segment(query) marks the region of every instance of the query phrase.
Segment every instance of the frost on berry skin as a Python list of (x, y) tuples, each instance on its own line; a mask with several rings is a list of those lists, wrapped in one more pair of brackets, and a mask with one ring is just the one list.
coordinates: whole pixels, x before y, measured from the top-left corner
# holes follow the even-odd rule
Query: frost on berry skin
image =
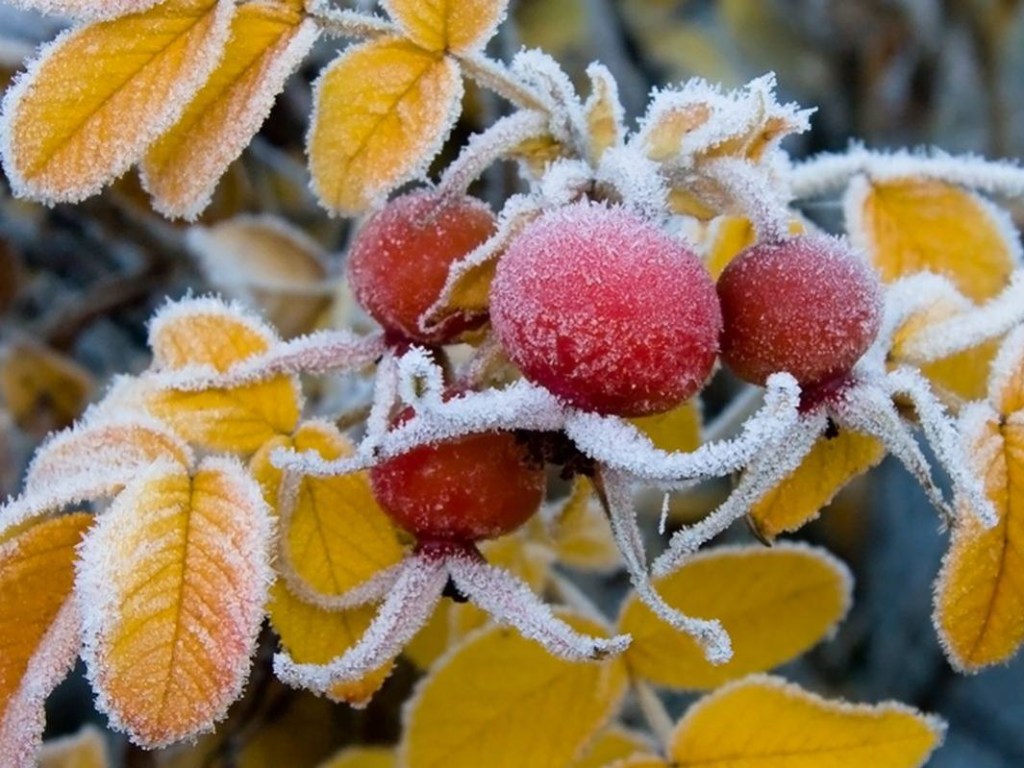
[(348, 256), (347, 273), (349, 282), (359, 303), (386, 329), (416, 342), (427, 344), (441, 343), (452, 340), (465, 331), (478, 327), (486, 318), (480, 315), (456, 315), (430, 331), (422, 329), (419, 319), (436, 301), (446, 283), (450, 266), (486, 241), (495, 231), (495, 217), (486, 205), (472, 197), (459, 195), (443, 196), (427, 191), (418, 191), (394, 199), (369, 219), (356, 236)]
[(496, 332), (507, 353), (523, 374), (575, 407), (600, 413), (633, 416), (664, 412), (698, 391), (710, 373), (717, 354), (721, 317), (712, 281), (696, 256), (649, 223), (622, 209), (584, 201), (546, 214), (529, 226), (499, 261), (491, 292), (491, 318)]
[[(537, 511), (543, 499), (545, 476), (542, 465), (532, 460), (526, 447), (510, 433), (491, 432), (420, 446), (380, 463), (371, 470), (370, 477), (375, 498), (395, 522), (414, 535), (419, 542), (444, 541), (472, 542), (496, 537), (515, 530)], [(412, 415), (408, 408), (404, 417)]]
[(722, 359), (741, 379), (762, 386), (770, 374), (781, 371), (789, 372), (806, 389), (845, 375), (870, 346), (881, 324), (881, 288), (877, 277), (863, 260), (841, 239), (820, 235), (807, 235), (776, 242), (765, 242), (752, 246), (736, 257), (723, 272), (717, 284), (723, 318)]

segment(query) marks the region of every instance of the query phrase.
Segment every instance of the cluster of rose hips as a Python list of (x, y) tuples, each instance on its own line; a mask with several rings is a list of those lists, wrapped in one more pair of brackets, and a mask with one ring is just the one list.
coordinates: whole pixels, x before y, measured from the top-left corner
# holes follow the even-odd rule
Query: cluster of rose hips
[[(523, 230), (499, 258), (490, 291), (489, 322), (506, 356), (528, 380), (549, 390), (572, 409), (633, 418), (668, 411), (697, 393), (709, 378), (719, 357), (740, 379), (762, 386), (770, 374), (786, 370), (798, 381), (806, 401), (817, 403), (842, 391), (853, 367), (879, 333), (882, 292), (873, 270), (842, 239), (816, 234), (756, 244), (735, 257), (715, 284), (694, 250), (623, 207), (583, 201), (542, 214)], [(543, 497), (544, 469), (527, 442), (508, 432), (490, 432), (419, 447), (378, 464), (370, 471), (374, 493), (384, 509), (424, 547), (442, 544), (472, 547), (474, 542), (512, 532), (537, 510)], [(488, 208), (475, 198), (419, 191), (394, 199), (362, 227), (349, 254), (348, 279), (358, 301), (380, 323), (394, 346), (417, 344), (432, 348), (452, 342), (489, 321), (484, 314), (455, 315), (428, 332), (419, 321), (442, 292), (451, 266), (488, 240), (497, 223)], [(409, 408), (394, 417), (398, 422), (412, 416)]]

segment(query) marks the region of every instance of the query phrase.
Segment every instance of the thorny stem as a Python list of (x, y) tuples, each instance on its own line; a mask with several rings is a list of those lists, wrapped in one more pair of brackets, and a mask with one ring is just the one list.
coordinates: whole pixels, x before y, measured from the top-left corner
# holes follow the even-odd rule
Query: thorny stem
[(491, 90), (521, 108), (543, 112), (547, 114), (549, 110), (543, 98), (513, 78), (505, 66), (482, 55), (471, 55), (458, 58), (466, 74), (478, 84)]
[(307, 0), (305, 11), (329, 34), (342, 37), (359, 38), (373, 38), (400, 34), (392, 23), (379, 17), (354, 11), (331, 7), (325, 0)]
[(675, 725), (663, 703), (652, 687), (641, 679), (633, 678), (632, 683), (633, 691), (640, 710), (662, 749), (670, 743), (672, 735), (675, 729)]

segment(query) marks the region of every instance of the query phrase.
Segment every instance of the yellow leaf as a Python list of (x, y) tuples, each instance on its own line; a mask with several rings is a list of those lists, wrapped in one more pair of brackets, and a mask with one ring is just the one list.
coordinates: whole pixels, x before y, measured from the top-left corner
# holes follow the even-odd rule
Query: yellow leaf
[(385, 38), (349, 48), (323, 71), (315, 86), (316, 109), (307, 143), (314, 189), (324, 205), (340, 213), (352, 215), (362, 213), (396, 186), (423, 173), (429, 161), (440, 148), (456, 119), (463, 90), (458, 65), (450, 58), (426, 51), (404, 40)]
[(1019, 327), (1007, 336), (1001, 347), (998, 359), (994, 363), (991, 377), (989, 399), (996, 411), (1005, 417), (1024, 411), (1024, 331)]
[(717, 767), (742, 768), (821, 768), (826, 765), (848, 768), (917, 768), (941, 742), (946, 726), (937, 718), (926, 716), (906, 706), (891, 702), (874, 705), (858, 705), (840, 701), (829, 701), (771, 676), (754, 676), (720, 688), (689, 709), (674, 731), (668, 751), (673, 765), (679, 768)]
[[(153, 392), (148, 399), (149, 409), (186, 439), (216, 450), (250, 453), (276, 435), (290, 433), (298, 422), (301, 406), (297, 384), (288, 376), (277, 376), (263, 382), (227, 389), (213, 389), (195, 392), (167, 390)], [(150, 344), (154, 353), (154, 366), (158, 369), (178, 369), (190, 366), (208, 366), (219, 372), (227, 371), (234, 364), (268, 350), (277, 341), (272, 332), (259, 322), (236, 309), (210, 299), (182, 301), (159, 314), (150, 325)]]
[(144, 12), (73, 29), (45, 47), (26, 73), (8, 92), (2, 109), (7, 130), (1, 131), (5, 169), (16, 193), (52, 202), (75, 202), (98, 192), (102, 186), (127, 170), (153, 140), (171, 126), (214, 68), (221, 55), (235, 7), (233, 0), (185, 0), (161, 4)]
[(38, 760), (38, 768), (108, 768), (112, 765), (103, 732), (95, 726), (88, 725), (73, 735), (45, 742), (40, 752)]
[(632, 423), (652, 441), (656, 447), (666, 451), (692, 452), (701, 445), (701, 430), (702, 420), (699, 402), (694, 398), (665, 413), (631, 419)]
[(0, 764), (12, 768), (28, 768), (33, 765), (44, 727), (44, 701), (49, 694), (72, 668), (80, 646), (80, 618), (72, 593), (77, 545), (92, 522), (92, 515), (76, 513), (22, 528), (0, 539), (0, 686)]
[(31, 660), (62, 606), (71, 594), (74, 578), (75, 548), (92, 522), (92, 515), (77, 513), (37, 523), (10, 537), (5, 537), (0, 544), (0, 636), (3, 644), (0, 656), (0, 716), (5, 716), (8, 706), (20, 687)]
[(302, 231), (278, 217), (264, 216), (239, 216), (207, 228), (196, 227), (189, 230), (186, 242), (210, 282), (220, 291), (245, 303), (257, 306), (272, 325), (286, 338), (311, 332), (322, 314), (329, 308), (338, 287), (328, 279), (326, 264), (327, 256), (323, 249)]
[(600, 733), (588, 747), (582, 758), (573, 762), (570, 768), (603, 768), (610, 763), (623, 760), (639, 753), (647, 753), (651, 750), (652, 744), (646, 736), (636, 732), (613, 726)]
[(457, 54), (465, 54), (483, 46), (491, 36), (506, 12), (508, 0), (385, 0), (385, 8), (406, 35), (419, 46), (433, 52), (450, 51)]
[(1006, 286), (1011, 272), (1021, 260), (1019, 239), (1006, 213), (975, 194), (941, 181), (911, 178), (887, 181), (871, 181), (861, 178), (851, 183), (844, 205), (848, 230), (854, 243), (865, 250), (885, 281), (891, 281), (914, 272), (931, 271), (948, 276), (964, 294), (977, 302), (991, 298)]
[(620, 101), (616, 82), (608, 70), (599, 65), (591, 65), (588, 71), (592, 92), (585, 105), (585, 114), (588, 131), (588, 158), (591, 164), (596, 167), (605, 151), (622, 143), (623, 137), (623, 129), (624, 111)]
[(393, 749), (381, 747), (348, 747), (324, 763), (318, 768), (397, 768), (397, 760)]
[(4, 345), (0, 352), (0, 398), (19, 427), (30, 434), (43, 435), (50, 431), (67, 427), (82, 413), (92, 392), (93, 380), (89, 372), (70, 359), (40, 345), (26, 341), (19, 341)]
[(800, 466), (754, 505), (749, 512), (749, 519), (758, 536), (770, 542), (780, 533), (795, 531), (818, 516), (821, 511), (848, 482), (878, 464), (885, 456), (885, 448), (878, 439), (846, 429), (841, 429), (834, 437), (819, 437)]
[(269, 567), (270, 513), (254, 481), (235, 463), (225, 459), (207, 458), (192, 477), (183, 468), (158, 463), (125, 489), (83, 543), (77, 584), (84, 608), (85, 657), (100, 708), (107, 712), (114, 727), (125, 730), (136, 743), (148, 747), (162, 746), (210, 730), (242, 691), (262, 619), (271, 573)]
[(282, 473), (270, 464), (270, 455), (278, 448), (290, 447), (300, 452), (314, 451), (329, 461), (351, 454), (352, 446), (333, 425), (323, 422), (307, 422), (300, 426), (293, 438), (279, 438), (267, 443), (253, 459), (252, 472), (259, 483), (267, 501), (281, 516), (281, 547), (290, 566), (315, 591), (324, 595), (339, 595), (402, 559), (403, 553), (394, 525), (375, 501), (365, 472), (332, 477), (303, 477), (284, 510), (279, 507)]
[(588, 480), (579, 477), (574, 483), (571, 495), (560, 512), (551, 532), (557, 561), (572, 568), (594, 571), (605, 571), (613, 569), (622, 564), (618, 547), (611, 533), (611, 529), (602, 509), (593, 496), (593, 489)]
[(1024, 521), (1019, 502), (1024, 496), (1024, 412), (1018, 412), (1005, 419), (990, 408), (984, 419), (974, 423), (964, 439), (978, 475), (984, 479), (986, 491), (998, 515), (998, 524), (987, 531), (969, 508), (961, 506), (949, 550), (944, 559), (935, 594), (935, 622), (947, 654), (958, 668), (970, 671), (1007, 660), (1017, 651), (1024, 640)]
[[(619, 657), (599, 663), (572, 663), (552, 656), (539, 645), (506, 628), (492, 627), (477, 633), (443, 659), (421, 683), (405, 709), (406, 721), (399, 762), (408, 768), (477, 768), (483, 764), (491, 768), (563, 768), (617, 707), (626, 685), (625, 667)], [(605, 635), (603, 628), (580, 618), (566, 617), (575, 628), (588, 634)]]
[(230, 37), (221, 62), (175, 124), (147, 152), (141, 166), (143, 185), (154, 198), (154, 207), (166, 215), (193, 219), (206, 207), (217, 183), (231, 162), (237, 158), (265, 119), (286, 79), (311, 48), (319, 33), (316, 24), (295, 10), (276, 2), (261, 0), (241, 5), (232, 20)]
[(731, 638), (735, 655), (727, 662), (718, 666), (708, 663), (698, 643), (659, 620), (634, 594), (624, 604), (618, 630), (632, 635), (634, 640), (626, 652), (626, 661), (633, 673), (660, 685), (691, 689), (711, 688), (749, 673), (770, 669), (802, 654), (829, 633), (844, 616), (850, 603), (851, 578), (845, 566), (824, 551), (790, 544), (768, 549), (762, 547), (718, 548), (695, 555), (674, 573), (656, 580), (654, 584), (667, 603), (688, 615), (719, 619)]
[[(376, 605), (341, 611), (328, 611), (303, 601), (290, 592), (282, 581), (277, 581), (272, 588), (268, 611), (273, 628), (280, 638), (283, 646), (298, 663), (325, 664), (344, 653), (360, 639), (376, 614)], [(327, 693), (332, 700), (346, 702), (354, 706), (365, 706), (390, 674), (393, 665), (389, 664), (352, 683), (338, 684)]]

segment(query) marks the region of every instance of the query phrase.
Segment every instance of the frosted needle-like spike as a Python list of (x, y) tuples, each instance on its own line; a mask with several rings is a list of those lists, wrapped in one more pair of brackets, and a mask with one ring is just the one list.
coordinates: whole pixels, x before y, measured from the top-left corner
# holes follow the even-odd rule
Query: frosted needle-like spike
[(524, 636), (539, 643), (553, 654), (572, 661), (596, 660), (622, 652), (629, 646), (629, 635), (619, 635), (608, 638), (589, 637), (578, 632), (559, 618), (521, 581), (508, 572), (474, 557), (453, 555), (448, 560), (451, 577), (457, 589), (471, 601), (498, 621), (512, 626)]
[(326, 664), (299, 664), (284, 651), (274, 657), (274, 670), (277, 677), (287, 684), (324, 694), (337, 684), (357, 681), (395, 658), (431, 616), (440, 599), (448, 578), (447, 566), (443, 559), (429, 556), (411, 556), (404, 561), (401, 571), (391, 591), (361, 639), (341, 656)]

